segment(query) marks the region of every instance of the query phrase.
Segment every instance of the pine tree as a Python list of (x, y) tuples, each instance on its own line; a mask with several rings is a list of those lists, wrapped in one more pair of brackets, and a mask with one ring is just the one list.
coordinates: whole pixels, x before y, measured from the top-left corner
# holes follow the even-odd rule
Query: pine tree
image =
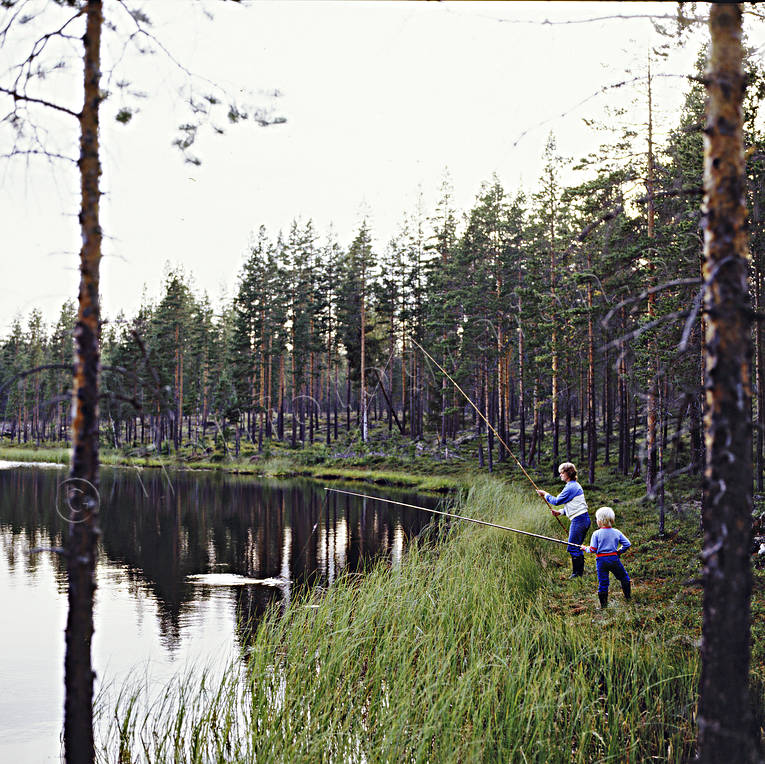
[(371, 236), (367, 221), (362, 221), (359, 230), (350, 247), (340, 283), (339, 302), (339, 313), (341, 337), (347, 357), (349, 381), (357, 382), (359, 393), (359, 422), (362, 441), (366, 441), (368, 437), (367, 385), (366, 380), (368, 335), (372, 327), (368, 319), (368, 299), (370, 292), (370, 273), (373, 263)]
[(737, 761), (742, 763), (759, 761), (759, 734), (752, 724), (749, 687), (751, 565), (749, 560), (752, 526), (751, 395), (749, 375), (752, 351), (750, 302), (747, 285), (747, 256), (746, 209), (743, 201), (746, 189), (742, 118), (745, 83), (741, 38), (742, 10), (741, 4), (717, 4), (710, 7), (709, 21), (711, 42), (706, 82), (708, 96), (704, 150), (704, 278), (708, 285), (704, 299), (707, 316), (705, 343), (706, 400), (705, 427), (708, 444), (702, 515), (704, 534), (704, 595), (698, 725), (699, 762)]

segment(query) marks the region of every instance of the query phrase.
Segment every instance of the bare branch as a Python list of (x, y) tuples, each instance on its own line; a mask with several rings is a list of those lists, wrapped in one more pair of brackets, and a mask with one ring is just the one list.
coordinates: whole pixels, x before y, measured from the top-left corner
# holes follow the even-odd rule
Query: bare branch
[[(627, 21), (643, 19), (654, 21), (675, 21), (687, 25), (691, 23), (706, 23), (706, 19), (702, 17), (685, 15), (680, 8), (677, 14), (615, 14), (578, 19), (551, 20), (547, 18), (541, 21), (536, 19), (504, 18), (492, 16), (485, 14), (468, 14), (472, 17), (481, 18), (500, 23), (523, 25), (554, 26), (587, 24), (605, 21)], [(448, 6), (444, 6), (447, 12), (453, 12)]]
[(51, 552), (61, 556), (67, 557), (68, 553), (66, 549), (61, 547), (36, 547), (30, 550), (30, 554), (38, 554), (44, 552)]
[(30, 74), (31, 72), (31, 66), (35, 58), (40, 56), (51, 39), (57, 37), (74, 41), (79, 42), (79, 39), (73, 36), (64, 34), (65, 28), (84, 14), (84, 5), (75, 15), (71, 17), (55, 31), (46, 34), (36, 40), (32, 47), (32, 51), (27, 58), (19, 67), (20, 70), (16, 80), (17, 87), (25, 67)]
[[(615, 218), (619, 214), (624, 211), (624, 205), (618, 205), (601, 216), (601, 217), (587, 225), (577, 236), (575, 240), (577, 242), (583, 242), (591, 232), (602, 223), (607, 222)], [(569, 248), (569, 252), (573, 246), (573, 242)]]
[(690, 311), (686, 310), (682, 310), (667, 314), (647, 323), (643, 324), (627, 334), (619, 337), (600, 347), (600, 351), (602, 352), (613, 347), (620, 347), (625, 342), (632, 339), (636, 339), (644, 333), (668, 321), (673, 321), (678, 318), (684, 318), (689, 315)]
[(15, 102), (20, 101), (28, 103), (35, 103), (67, 114), (79, 120), (81, 115), (67, 108), (43, 99), (34, 98), (23, 94), (14, 89), (5, 88), (0, 86), (0, 93), (4, 93), (12, 97)]
[(678, 348), (678, 352), (684, 352), (687, 347), (691, 331), (699, 312), (706, 286), (706, 285), (697, 294), (685, 325), (681, 339)]
[(20, 372), (12, 377), (0, 386), (0, 393), (2, 391), (15, 381), (45, 370), (64, 370), (73, 375), (74, 369), (72, 364), (67, 364), (55, 363), (53, 364), (46, 364), (39, 366)]
[(99, 394), (99, 399), (116, 400), (125, 402), (129, 404), (137, 411), (142, 412), (143, 408), (139, 402), (135, 398), (122, 395), (117, 393), (107, 391)]
[(29, 0), (23, 0), (23, 2), (19, 3), (16, 8), (14, 13), (13, 13), (4, 27), (0, 28), (0, 45), (4, 42), (10, 29), (18, 18), (25, 6), (29, 4)]
[[(637, 76), (629, 80), (625, 80), (610, 84), (602, 87), (563, 112), (557, 115), (541, 121), (522, 131), (513, 142), (511, 147), (515, 148), (527, 134), (549, 123), (567, 116), (582, 106), (595, 98), (612, 90), (615, 90), (647, 79), (646, 75)], [(680, 74), (665, 73), (663, 74), (653, 74), (651, 79), (661, 78), (680, 78), (684, 80), (692, 80), (696, 78)]]
[(679, 189), (665, 191), (659, 192), (655, 192), (651, 195), (642, 196), (634, 200), (635, 202), (640, 204), (647, 203), (652, 199), (656, 200), (657, 199), (684, 196), (699, 196), (703, 195), (703, 187), (699, 185), (700, 186), (690, 186)]
[[(179, 126), (180, 136), (173, 143), (184, 155), (186, 161), (192, 164), (198, 165), (202, 162), (187, 151), (194, 143), (203, 119), (207, 118), (214, 131), (220, 134), (224, 131), (212, 123), (210, 117), (210, 107), (220, 103), (220, 98), (207, 96), (201, 101), (195, 101), (190, 94), (186, 99), (193, 114), (197, 115), (195, 124), (187, 124)], [(131, 34), (121, 54), (124, 55), (126, 47), (137, 36), (143, 36), (166, 56), (171, 63), (191, 81), (201, 82), (225, 94), (225, 89), (215, 82), (193, 72), (179, 61), (165, 45), (146, 28), (145, 24), (148, 20), (143, 14), (131, 11), (125, 0), (117, 0), (135, 26), (135, 32)], [(257, 124), (262, 127), (285, 123), (287, 118), (276, 116), (271, 116), (267, 110), (253, 107), (251, 115), (236, 106), (233, 99), (226, 93), (226, 100), (230, 101), (227, 118), (233, 123), (250, 118)], [(280, 96), (279, 91), (272, 91), (271, 96)]]
[(64, 160), (75, 165), (77, 164), (77, 160), (71, 157), (43, 150), (18, 150), (14, 149), (13, 151), (5, 154), (0, 154), (0, 159), (8, 159), (20, 156), (27, 156), (38, 155), (43, 156), (49, 159), (53, 159)]
[(602, 320), (601, 323), (604, 327), (609, 323), (615, 312), (622, 308), (643, 300), (650, 295), (657, 293), (666, 289), (678, 286), (694, 285), (702, 283), (700, 278), (689, 278), (685, 279), (679, 279), (667, 282), (650, 288), (643, 291), (637, 296), (626, 298), (612, 308)]

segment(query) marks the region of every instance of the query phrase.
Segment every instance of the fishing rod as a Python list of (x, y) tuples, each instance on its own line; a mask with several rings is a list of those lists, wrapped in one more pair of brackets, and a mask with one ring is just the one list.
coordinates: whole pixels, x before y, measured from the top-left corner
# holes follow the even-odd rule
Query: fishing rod
[[(459, 391), (491, 430), (513, 459), (526, 477), (530, 482), (536, 491), (540, 490), (520, 461), (514, 454), (497, 431), (472, 400), (462, 388), (422, 345), (410, 335), (408, 335), (411, 342), (419, 348), (427, 358), (431, 360), (438, 368), (452, 383)], [(550, 509), (559, 524), (564, 527), (558, 516), (553, 513), (551, 508), (544, 497), (541, 497), (544, 502), (546, 507)]]
[(411, 508), (436, 514), (504, 530), (553, 542), (570, 546), (569, 542), (493, 523), (473, 518), (452, 513), (445, 512), (424, 507), (379, 497), (327, 487), (325, 486), (324, 491), (337, 493), (374, 500)]

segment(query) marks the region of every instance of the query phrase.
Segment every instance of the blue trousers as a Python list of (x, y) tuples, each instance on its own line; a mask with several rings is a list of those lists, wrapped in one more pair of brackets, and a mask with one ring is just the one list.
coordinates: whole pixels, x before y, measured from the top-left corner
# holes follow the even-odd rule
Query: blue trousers
[(607, 593), (609, 589), (609, 573), (612, 573), (622, 584), (630, 581), (628, 574), (617, 554), (612, 556), (600, 557), (596, 559), (596, 566), (598, 578), (598, 593)]
[(583, 557), (584, 554), (580, 547), (591, 524), (591, 521), (588, 513), (584, 513), (572, 518), (569, 530), (568, 542), (571, 546), (566, 547), (572, 558)]

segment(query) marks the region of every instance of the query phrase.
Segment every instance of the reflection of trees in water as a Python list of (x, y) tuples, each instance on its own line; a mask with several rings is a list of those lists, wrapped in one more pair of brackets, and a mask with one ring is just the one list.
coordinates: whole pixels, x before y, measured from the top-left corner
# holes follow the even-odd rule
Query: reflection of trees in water
[(285, 593), (283, 589), (275, 586), (257, 585), (245, 585), (236, 588), (236, 634), (241, 647), (245, 646), (249, 643), (253, 630), (266, 613), (275, 608), (281, 609), (283, 606)]
[[(171, 477), (161, 471), (104, 470), (101, 481), (102, 555), (123, 568), (132, 588), (145, 588), (155, 596), (162, 641), (171, 646), (179, 640), (182, 617), (192, 604), (212, 596), (209, 587), (191, 585), (186, 576), (202, 573), (230, 573), (258, 579), (281, 579), (281, 586), (248, 585), (235, 587), (234, 607), (242, 638), (267, 609), (289, 598), (293, 589), (332, 583), (342, 571), (360, 571), (372, 558), (390, 554), (398, 536), (419, 531), (430, 519), (425, 513), (397, 508), (382, 502), (329, 493), (309, 482), (269, 483), (217, 474), (181, 473)], [(21, 549), (26, 567), (35, 566), (35, 557), (25, 553), (34, 546), (60, 546), (64, 521), (57, 515), (55, 506), (56, 486), (64, 473), (24, 469), (0, 472), (0, 524), (14, 542), (3, 542), (3, 552), (11, 567), (19, 564)]]
[[(41, 547), (50, 548), (62, 546), (64, 521), (56, 512), (56, 484), (65, 477), (64, 471), (40, 470), (28, 468), (0, 470), (0, 525), (2, 529), (0, 551), (5, 558), (11, 572), (20, 567), (23, 572), (30, 575), (36, 572), (40, 563), (39, 554), (30, 554), (30, 550)], [(66, 567), (60, 556), (54, 554), (51, 561), (56, 570), (59, 584)]]

